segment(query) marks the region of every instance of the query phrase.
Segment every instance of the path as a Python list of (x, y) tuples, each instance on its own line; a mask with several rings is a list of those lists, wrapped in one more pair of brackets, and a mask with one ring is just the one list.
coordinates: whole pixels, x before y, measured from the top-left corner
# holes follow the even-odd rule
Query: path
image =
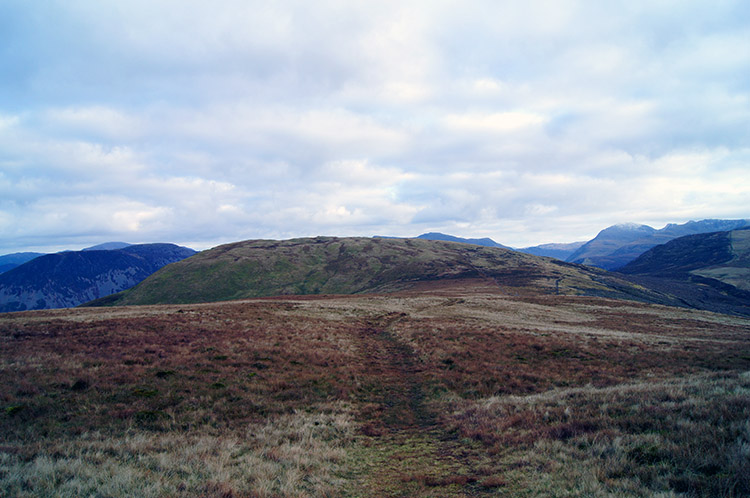
[(400, 339), (396, 331), (402, 314), (392, 313), (371, 320), (358, 333), (358, 344), (367, 363), (364, 369), (370, 377), (360, 390), (359, 397), (365, 408), (360, 417), (364, 425), (360, 443), (351, 458), (352, 467), (346, 478), (356, 484), (354, 489), (347, 490), (344, 496), (357, 497), (373, 496), (390, 497), (486, 496), (494, 491), (480, 485), (485, 477), (476, 469), (486, 466), (478, 443), (473, 452), (466, 441), (457, 441), (454, 436), (445, 432), (428, 402), (425, 381), (427, 368), (409, 345)]

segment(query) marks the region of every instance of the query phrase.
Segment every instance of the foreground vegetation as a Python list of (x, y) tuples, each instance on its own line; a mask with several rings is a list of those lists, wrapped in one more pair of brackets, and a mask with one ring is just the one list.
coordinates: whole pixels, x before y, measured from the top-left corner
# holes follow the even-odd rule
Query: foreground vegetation
[(548, 295), (499, 288), (493, 280), (472, 279), (430, 283), (399, 294), (356, 296), (291, 297), (207, 304), (42, 311), (0, 315), (0, 496), (214, 496), (218, 497), (393, 496), (749, 496), (750, 492), (750, 320), (736, 317), (591, 297)]

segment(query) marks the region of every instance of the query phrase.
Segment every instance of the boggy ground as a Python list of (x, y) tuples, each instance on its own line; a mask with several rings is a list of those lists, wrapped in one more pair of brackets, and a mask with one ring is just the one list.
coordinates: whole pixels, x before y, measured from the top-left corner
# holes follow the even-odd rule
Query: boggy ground
[(750, 320), (711, 313), (595, 298), (504, 291), (491, 280), (435, 282), (401, 294), (271, 298), (208, 304), (43, 311), (0, 315), (0, 496), (166, 496), (267, 497), (340, 496), (344, 497), (541, 496), (750, 496)]

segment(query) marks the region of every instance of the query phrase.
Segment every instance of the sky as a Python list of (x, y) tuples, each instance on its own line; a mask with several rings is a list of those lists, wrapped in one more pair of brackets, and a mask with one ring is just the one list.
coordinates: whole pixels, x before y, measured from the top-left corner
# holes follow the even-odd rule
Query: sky
[(245, 239), (317, 236), (414, 236), (434, 230), (462, 237), (487, 237), (512, 247), (587, 240), (609, 225), (631, 221), (655, 226), (711, 218), (750, 218), (750, 2), (743, 0), (591, 0), (336, 1), (174, 0), (0, 0), (0, 254), (80, 248), (107, 241), (171, 242), (199, 249)]

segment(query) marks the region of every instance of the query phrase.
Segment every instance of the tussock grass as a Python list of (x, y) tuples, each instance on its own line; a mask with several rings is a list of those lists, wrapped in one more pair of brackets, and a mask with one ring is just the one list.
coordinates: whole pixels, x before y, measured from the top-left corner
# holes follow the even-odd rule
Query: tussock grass
[(520, 295), (490, 279), (422, 283), (418, 291), (379, 295), (272, 298), (211, 304), (27, 312), (0, 316), (0, 496), (100, 496), (313, 497), (658, 496), (748, 496), (748, 374), (750, 367), (750, 321), (742, 318), (597, 298), (527, 293)]
[(750, 373), (698, 375), (658, 382), (644, 382), (601, 388), (590, 387), (556, 390), (534, 395), (493, 397), (470, 404), (456, 402), (449, 424), (463, 437), (479, 441), (506, 466), (508, 479), (515, 482), (516, 490), (528, 496), (668, 496), (737, 497), (750, 495)]
[(0, 447), (0, 495), (24, 497), (132, 496), (147, 497), (182, 496), (229, 497), (239, 496), (274, 497), (333, 496), (342, 481), (336, 477), (348, 448), (352, 444), (355, 427), (348, 407), (339, 404), (319, 408), (314, 413), (298, 412), (281, 416), (264, 424), (251, 425), (243, 433), (227, 435), (220, 434), (180, 432), (155, 433), (134, 429), (123, 435), (115, 436), (99, 433), (86, 433), (75, 439), (47, 439), (32, 445), (8, 445)]

